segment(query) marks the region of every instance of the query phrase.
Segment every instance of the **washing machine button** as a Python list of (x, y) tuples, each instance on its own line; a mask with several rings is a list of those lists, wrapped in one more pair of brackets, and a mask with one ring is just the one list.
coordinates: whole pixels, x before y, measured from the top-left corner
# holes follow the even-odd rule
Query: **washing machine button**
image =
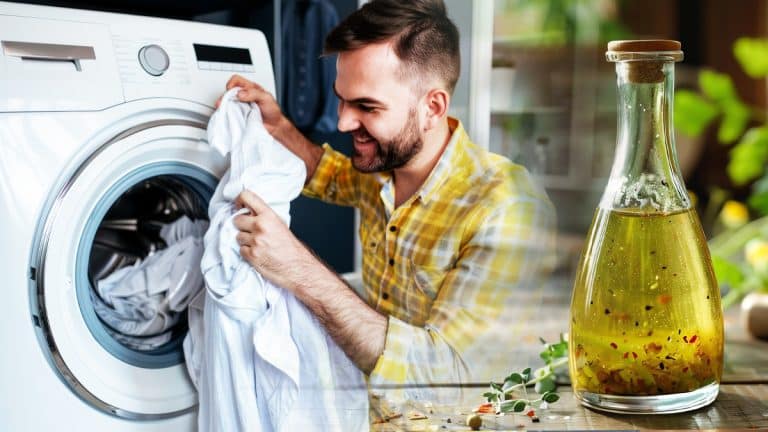
[(163, 48), (155, 44), (150, 45), (147, 45), (141, 48), (138, 55), (139, 62), (143, 69), (149, 74), (153, 76), (161, 76), (169, 67), (170, 62), (167, 54)]

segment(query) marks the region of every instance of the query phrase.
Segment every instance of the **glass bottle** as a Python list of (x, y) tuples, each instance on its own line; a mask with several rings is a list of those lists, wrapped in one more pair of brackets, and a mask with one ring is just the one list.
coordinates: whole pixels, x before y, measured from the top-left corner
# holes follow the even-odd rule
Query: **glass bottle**
[(718, 284), (715, 279), (708, 248), (697, 214), (690, 201), (680, 171), (674, 143), (672, 115), (674, 88), (674, 63), (683, 57), (679, 42), (666, 40), (614, 41), (608, 44), (607, 59), (616, 63), (618, 94), (618, 131), (616, 152), (610, 177), (589, 231), (575, 280), (571, 305), (569, 366), (574, 394), (583, 405), (606, 411), (625, 413), (671, 413), (691, 410), (710, 404), (717, 397), (723, 362), (723, 321)]

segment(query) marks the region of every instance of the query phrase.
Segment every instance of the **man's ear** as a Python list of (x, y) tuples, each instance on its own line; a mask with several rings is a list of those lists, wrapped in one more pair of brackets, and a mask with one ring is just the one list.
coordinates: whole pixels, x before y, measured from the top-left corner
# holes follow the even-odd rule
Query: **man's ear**
[(426, 93), (424, 98), (426, 109), (426, 119), (424, 123), (424, 127), (425, 131), (433, 129), (444, 119), (447, 114), (450, 103), (450, 94), (445, 89), (435, 88)]

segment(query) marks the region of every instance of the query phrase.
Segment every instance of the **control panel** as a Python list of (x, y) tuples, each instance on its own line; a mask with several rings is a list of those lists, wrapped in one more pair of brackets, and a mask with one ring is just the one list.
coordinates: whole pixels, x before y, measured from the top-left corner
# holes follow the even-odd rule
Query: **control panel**
[(46, 111), (101, 110), (126, 102), (151, 98), (170, 98), (194, 102), (211, 107), (224, 92), (227, 81), (235, 73), (240, 74), (271, 92), (275, 91), (274, 74), (267, 41), (262, 31), (204, 23), (12, 3), (0, 2), (0, 93), (10, 96), (0, 101), (0, 109), (23, 111)]

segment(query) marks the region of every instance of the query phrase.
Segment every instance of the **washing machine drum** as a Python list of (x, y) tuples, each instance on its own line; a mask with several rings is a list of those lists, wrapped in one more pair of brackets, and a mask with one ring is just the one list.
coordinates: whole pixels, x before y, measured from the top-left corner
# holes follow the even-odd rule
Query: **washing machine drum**
[[(197, 405), (196, 393), (188, 377), (183, 357), (182, 342), (187, 332), (185, 307), (192, 296), (202, 288), (199, 263), (209, 201), (226, 163), (206, 142), (204, 124), (178, 120), (140, 125), (116, 136), (93, 152), (62, 184), (49, 201), (33, 247), (32, 278), (33, 316), (51, 363), (66, 385), (81, 398), (98, 409), (120, 417), (146, 419), (171, 417), (187, 412)], [(183, 222), (198, 229), (169, 239), (168, 231)], [(179, 262), (179, 251), (190, 251), (190, 246), (198, 248), (198, 255)], [(178, 289), (187, 290), (182, 299), (170, 299)]]

